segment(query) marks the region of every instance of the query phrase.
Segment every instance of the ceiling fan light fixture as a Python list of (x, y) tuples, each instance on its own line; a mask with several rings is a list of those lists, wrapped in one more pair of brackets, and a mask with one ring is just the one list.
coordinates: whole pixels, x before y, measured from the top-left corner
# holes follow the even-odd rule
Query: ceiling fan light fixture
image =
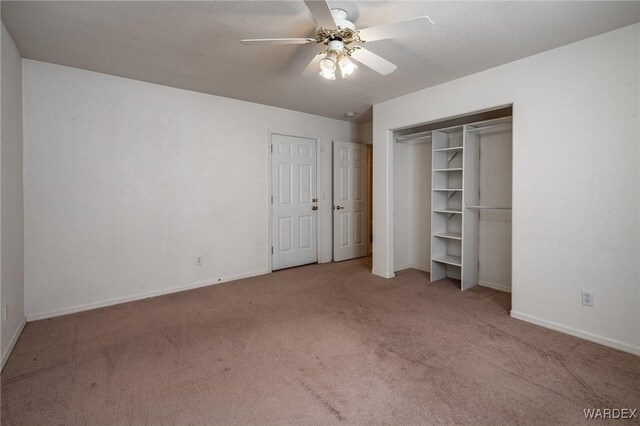
[(350, 76), (358, 67), (358, 66), (351, 61), (346, 55), (341, 55), (341, 56), (338, 61), (338, 64), (341, 71), (342, 77), (342, 78), (346, 78)]
[(335, 74), (337, 70), (338, 66), (338, 58), (339, 54), (335, 51), (330, 50), (326, 53), (325, 57), (320, 60), (320, 71), (319, 75), (326, 79), (331, 80), (337, 79)]
[(333, 51), (329, 51), (324, 58), (320, 60), (320, 68), (321, 72), (328, 72), (335, 73), (337, 66), (337, 53)]
[(336, 79), (335, 70), (328, 70), (322, 69), (319, 74), (322, 77), (329, 80), (334, 80)]

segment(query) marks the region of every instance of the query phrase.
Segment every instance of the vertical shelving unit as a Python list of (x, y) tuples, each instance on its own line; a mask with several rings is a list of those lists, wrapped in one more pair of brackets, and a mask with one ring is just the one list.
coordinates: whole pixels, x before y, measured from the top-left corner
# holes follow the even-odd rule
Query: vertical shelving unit
[(485, 209), (510, 209), (510, 206), (486, 206), (480, 204), (480, 139), (482, 134), (511, 127), (511, 117), (493, 120), (433, 131), (432, 136), (432, 188), (431, 281), (435, 281), (448, 277), (460, 279), (462, 291), (478, 285), (479, 257), (479, 211)]
[(464, 191), (464, 145), (463, 140), (464, 130), (463, 125), (432, 132), (432, 173), (431, 274), (431, 282), (447, 277), (462, 278)]
[(479, 156), (480, 152), (479, 137), (477, 133), (469, 132), (469, 126), (465, 125), (463, 133), (463, 142), (464, 148), (463, 163), (464, 175), (463, 184), (464, 190), (462, 228), (464, 237), (462, 241), (462, 259), (461, 290), (466, 290), (478, 284), (478, 211), (473, 209), (467, 209), (466, 206), (478, 204), (479, 196)]

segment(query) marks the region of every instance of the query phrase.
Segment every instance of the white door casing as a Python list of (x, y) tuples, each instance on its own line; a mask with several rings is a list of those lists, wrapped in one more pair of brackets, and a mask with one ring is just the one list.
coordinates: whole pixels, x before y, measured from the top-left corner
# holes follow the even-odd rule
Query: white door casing
[(272, 270), (285, 268), (318, 262), (317, 240), (317, 187), (316, 140), (312, 139), (278, 134), (271, 134), (272, 147), (271, 176), (272, 210)]
[(362, 144), (334, 141), (333, 146), (333, 261), (339, 261), (366, 256), (368, 252), (368, 226), (367, 203), (368, 192), (367, 161), (367, 146)]

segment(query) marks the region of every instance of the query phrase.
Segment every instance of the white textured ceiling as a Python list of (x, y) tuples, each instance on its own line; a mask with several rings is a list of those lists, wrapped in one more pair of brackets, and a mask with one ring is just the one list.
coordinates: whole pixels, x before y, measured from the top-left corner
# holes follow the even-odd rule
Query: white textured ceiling
[(320, 48), (316, 45), (272, 46), (246, 46), (239, 43), (242, 38), (305, 37), (314, 35), (315, 21), (302, 1), (114, 2), (60, 2), (2, 1), (2, 19), (24, 57), (175, 87), (245, 100), (341, 119), (348, 110), (358, 114), (353, 121), (369, 121), (373, 104), (640, 21), (640, 2), (479, 2), (329, 1), (331, 6), (345, 9), (359, 28), (428, 15), (436, 24), (432, 30), (417, 36), (368, 43), (367, 48), (398, 65), (398, 69), (386, 77), (361, 66), (349, 79), (329, 81), (317, 76), (302, 77), (299, 73)]

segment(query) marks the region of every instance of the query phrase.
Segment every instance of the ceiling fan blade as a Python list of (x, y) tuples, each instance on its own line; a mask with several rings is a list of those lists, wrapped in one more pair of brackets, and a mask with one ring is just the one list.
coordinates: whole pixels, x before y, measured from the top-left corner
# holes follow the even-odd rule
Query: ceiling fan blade
[(316, 74), (318, 74), (320, 70), (319, 65), (320, 60), (321, 60), (324, 55), (317, 53), (311, 60), (309, 63), (302, 72), (301, 75), (305, 77), (310, 76)]
[(399, 22), (380, 25), (360, 30), (359, 35), (363, 41), (368, 42), (386, 39), (411, 35), (426, 31), (432, 28), (434, 24), (432, 20), (427, 16), (423, 16)]
[(393, 72), (398, 67), (392, 63), (372, 52), (363, 48), (361, 48), (354, 51), (351, 55), (352, 58), (366, 66), (383, 75), (387, 75)]
[(304, 2), (316, 21), (318, 27), (322, 27), (330, 29), (336, 28), (338, 26), (335, 22), (328, 3), (324, 0), (304, 0)]
[(261, 45), (268, 44), (274, 45), (293, 44), (308, 44), (313, 43), (317, 40), (309, 38), (276, 38), (274, 39), (249, 39), (241, 40), (241, 43), (250, 45), (255, 44), (263, 44)]

